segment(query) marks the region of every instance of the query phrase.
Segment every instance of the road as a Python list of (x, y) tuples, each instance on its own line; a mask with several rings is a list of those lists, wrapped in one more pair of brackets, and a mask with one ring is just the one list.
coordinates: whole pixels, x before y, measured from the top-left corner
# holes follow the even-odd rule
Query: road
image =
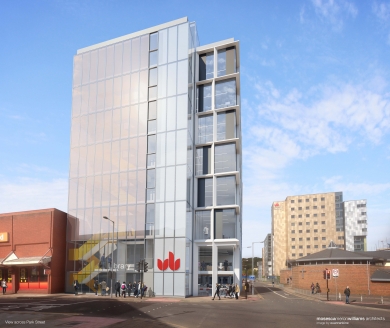
[(210, 297), (179, 299), (172, 298), (139, 300), (132, 298), (120, 299), (105, 297), (62, 295), (43, 297), (0, 297), (0, 327), (24, 327), (28, 324), (45, 327), (74, 327), (78, 328), (89, 327), (97, 328), (104, 327), (220, 327), (299, 327), (303, 328), (321, 325), (348, 325), (348, 327), (389, 327), (390, 317), (390, 310), (369, 308), (353, 305), (346, 305), (342, 303), (319, 301), (288, 293), (281, 289), (263, 284), (258, 284), (255, 291), (260, 294), (250, 297), (246, 300), (224, 299), (212, 301)]

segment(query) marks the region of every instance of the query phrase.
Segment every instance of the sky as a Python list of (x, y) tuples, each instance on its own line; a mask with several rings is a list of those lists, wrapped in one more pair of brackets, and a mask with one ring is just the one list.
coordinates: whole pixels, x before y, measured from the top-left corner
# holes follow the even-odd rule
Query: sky
[[(342, 191), (345, 200), (367, 199), (368, 250), (374, 250), (390, 239), (390, 1), (381, 0), (369, 1), (348, 0), (210, 1), (118, 1), (2, 0), (0, 13), (0, 213), (56, 207), (67, 212), (72, 77), (73, 57), (78, 49), (186, 16), (196, 23), (201, 45), (233, 37), (240, 42), (241, 78), (241, 102), (243, 145), (243, 257), (252, 257), (251, 243), (263, 241), (271, 229), (271, 204), (292, 195)], [(261, 244), (254, 244), (254, 256), (261, 256)]]

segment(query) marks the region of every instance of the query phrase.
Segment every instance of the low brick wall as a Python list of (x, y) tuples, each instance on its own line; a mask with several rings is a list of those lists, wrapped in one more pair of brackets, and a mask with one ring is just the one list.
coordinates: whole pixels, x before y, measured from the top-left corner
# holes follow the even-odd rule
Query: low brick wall
[[(336, 283), (337, 285), (337, 291), (343, 295), (344, 289), (349, 286), (352, 295), (365, 295), (390, 296), (390, 282), (373, 282), (369, 279), (377, 269), (383, 270), (388, 268), (379, 266), (375, 266), (364, 264), (330, 264), (326, 265), (323, 264), (319, 265), (306, 265), (294, 266), (292, 269), (292, 287), (296, 288), (309, 290), (312, 283), (316, 284), (318, 282), (321, 288), (322, 293), (326, 293), (326, 281), (323, 277), (323, 270), (328, 269), (339, 269), (339, 278), (333, 278), (331, 273), (331, 278), (328, 282), (328, 287), (331, 293), (336, 292)], [(287, 282), (287, 275), (290, 270), (281, 270), (281, 283), (286, 284)]]

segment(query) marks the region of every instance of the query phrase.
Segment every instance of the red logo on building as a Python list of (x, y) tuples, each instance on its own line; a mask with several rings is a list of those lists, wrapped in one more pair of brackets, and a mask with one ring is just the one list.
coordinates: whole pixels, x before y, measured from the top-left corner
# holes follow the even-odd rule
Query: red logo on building
[(173, 271), (175, 271), (179, 269), (180, 265), (180, 259), (176, 259), (175, 261), (174, 254), (171, 252), (169, 252), (169, 258), (164, 260), (157, 259), (157, 266), (161, 271), (165, 271), (168, 267)]
[(273, 206), (278, 207), (279, 207), (279, 203), (277, 203)]

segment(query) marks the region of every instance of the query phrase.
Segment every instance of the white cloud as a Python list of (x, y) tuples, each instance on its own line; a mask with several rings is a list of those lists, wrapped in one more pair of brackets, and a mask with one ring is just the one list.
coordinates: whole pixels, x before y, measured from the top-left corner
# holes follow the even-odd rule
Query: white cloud
[(324, 185), (329, 187), (330, 190), (342, 191), (350, 195), (355, 196), (364, 194), (366, 198), (371, 195), (377, 195), (385, 192), (390, 191), (390, 183), (379, 183), (375, 184), (369, 183), (361, 183), (343, 182), (342, 177), (338, 176), (327, 178), (324, 179)]
[(351, 2), (344, 0), (312, 0), (315, 11), (320, 18), (330, 23), (333, 29), (337, 31), (342, 30), (344, 23), (344, 18), (350, 16), (354, 18), (359, 14), (356, 6)]
[(37, 179), (23, 178), (19, 178), (11, 182), (3, 179), (0, 184), (0, 213), (12, 212), (50, 208), (55, 208), (67, 212), (68, 186), (68, 179), (54, 179), (49, 181), (45, 181)]

